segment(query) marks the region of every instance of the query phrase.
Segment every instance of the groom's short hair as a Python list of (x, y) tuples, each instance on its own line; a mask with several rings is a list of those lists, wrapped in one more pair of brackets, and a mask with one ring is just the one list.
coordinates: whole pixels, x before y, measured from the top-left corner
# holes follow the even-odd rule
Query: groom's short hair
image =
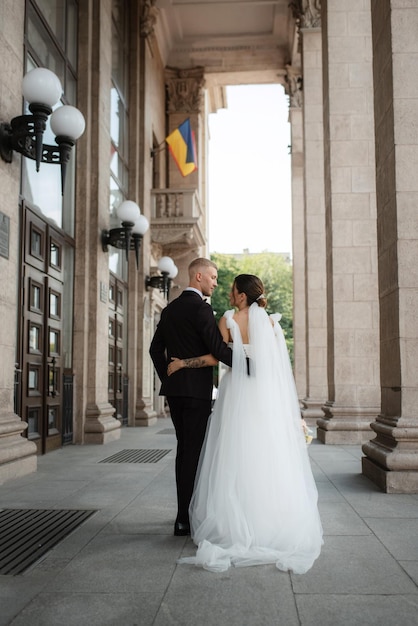
[(200, 257), (202, 258), (197, 258), (192, 261), (189, 265), (188, 270), (190, 277), (194, 276), (201, 268), (205, 268), (210, 267), (218, 270), (217, 266), (214, 262), (209, 259)]

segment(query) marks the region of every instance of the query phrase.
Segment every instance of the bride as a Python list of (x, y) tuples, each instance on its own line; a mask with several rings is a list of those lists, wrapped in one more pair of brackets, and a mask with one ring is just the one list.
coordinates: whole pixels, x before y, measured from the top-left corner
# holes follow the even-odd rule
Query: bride
[[(301, 574), (309, 570), (320, 553), (322, 542), (322, 527), (317, 506), (318, 494), (311, 470), (292, 371), (282, 330), (279, 324), (280, 314), (268, 316), (265, 309), (267, 303), (262, 282), (257, 276), (242, 274), (235, 278), (230, 295), (230, 303), (236, 308), (226, 312), (218, 324), (223, 337), (233, 348), (233, 365), (222, 378), (216, 402), (209, 421), (189, 511), (192, 538), (197, 547), (196, 556), (180, 558), (179, 563), (192, 563), (214, 572), (226, 571), (229, 567), (274, 563), (278, 569)], [(170, 376), (180, 368), (198, 366), (199, 360), (174, 358), (167, 369)], [(208, 354), (202, 362), (212, 366), (216, 361)]]

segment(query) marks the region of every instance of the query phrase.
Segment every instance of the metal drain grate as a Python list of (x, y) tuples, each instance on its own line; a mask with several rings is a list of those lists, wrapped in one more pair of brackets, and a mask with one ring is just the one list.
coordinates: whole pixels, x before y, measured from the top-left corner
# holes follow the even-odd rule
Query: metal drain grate
[(168, 435), (175, 435), (175, 429), (173, 428), (166, 428), (168, 429), (164, 429), (160, 431), (159, 430), (157, 434)]
[(10, 574), (14, 575), (20, 574), (24, 571), (95, 512), (91, 510), (68, 510), (4, 509), (0, 511), (0, 574), (5, 575)]
[(109, 457), (98, 462), (100, 463), (156, 463), (172, 450), (166, 449), (125, 449)]

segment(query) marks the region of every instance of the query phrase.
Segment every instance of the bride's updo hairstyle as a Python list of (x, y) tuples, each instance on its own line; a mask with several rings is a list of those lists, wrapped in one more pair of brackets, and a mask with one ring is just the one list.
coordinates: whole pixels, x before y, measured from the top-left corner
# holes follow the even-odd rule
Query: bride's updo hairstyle
[(248, 304), (249, 306), (255, 302), (257, 302), (258, 306), (264, 308), (267, 306), (267, 300), (264, 291), (264, 287), (262, 281), (257, 276), (248, 274), (242, 274), (235, 277), (234, 283), (237, 289), (238, 293), (246, 293)]

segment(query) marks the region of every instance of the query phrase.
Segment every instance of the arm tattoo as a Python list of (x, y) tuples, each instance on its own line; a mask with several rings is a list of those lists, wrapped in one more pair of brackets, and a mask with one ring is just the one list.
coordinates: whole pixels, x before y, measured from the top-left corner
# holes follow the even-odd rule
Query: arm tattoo
[(195, 357), (191, 358), (183, 359), (186, 368), (199, 368), (207, 366), (207, 364), (204, 358), (202, 357)]

